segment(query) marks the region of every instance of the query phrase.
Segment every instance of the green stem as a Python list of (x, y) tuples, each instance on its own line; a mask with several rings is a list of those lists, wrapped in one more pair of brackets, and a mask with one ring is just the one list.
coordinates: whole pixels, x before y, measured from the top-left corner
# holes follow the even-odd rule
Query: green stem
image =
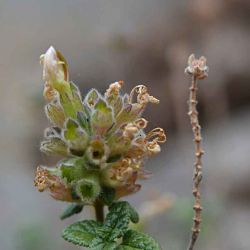
[(96, 200), (95, 204), (94, 204), (96, 219), (99, 222), (104, 222), (104, 207), (103, 203), (99, 200)]

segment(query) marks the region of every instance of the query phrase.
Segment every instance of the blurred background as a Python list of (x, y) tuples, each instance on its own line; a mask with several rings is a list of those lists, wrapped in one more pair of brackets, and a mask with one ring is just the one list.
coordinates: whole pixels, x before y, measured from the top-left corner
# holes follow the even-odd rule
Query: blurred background
[[(161, 100), (160, 105), (149, 105), (144, 115), (150, 121), (149, 127), (161, 126), (168, 132), (168, 140), (161, 154), (147, 163), (146, 167), (154, 173), (153, 177), (144, 183), (142, 191), (128, 198), (143, 216), (141, 227), (152, 235), (161, 243), (163, 250), (185, 250), (189, 239), (192, 222), (192, 198), (193, 151), (192, 134), (187, 113), (187, 105), (189, 78), (184, 73), (188, 56), (192, 53), (206, 56), (210, 70), (209, 77), (199, 84), (199, 108), (204, 140), (204, 179), (202, 189), (204, 211), (203, 216), (202, 232), (198, 241), (197, 250), (250, 250), (250, 244), (250, 72), (249, 68), (250, 56), (250, 0), (190, 0), (186, 1), (168, 0), (105, 0), (73, 0), (42, 0), (0, 0), (0, 155), (1, 161), (0, 172), (0, 250), (69, 250), (77, 248), (62, 240), (59, 232), (67, 225), (81, 218), (92, 216), (92, 211), (88, 208), (81, 214), (62, 222), (58, 217), (67, 204), (52, 200), (47, 193), (40, 194), (33, 185), (34, 170), (38, 164), (51, 165), (50, 159), (39, 152), (39, 143), (43, 136), (43, 129), (49, 125), (44, 113), (42, 70), (39, 64), (39, 57), (51, 44), (63, 53), (69, 64), (71, 80), (78, 84), (83, 94), (92, 86), (104, 91), (108, 84), (117, 80), (125, 80), (124, 92), (128, 91), (137, 84), (147, 84), (152, 94)], [(152, 201), (163, 196), (165, 200), (161, 214), (151, 210)]]

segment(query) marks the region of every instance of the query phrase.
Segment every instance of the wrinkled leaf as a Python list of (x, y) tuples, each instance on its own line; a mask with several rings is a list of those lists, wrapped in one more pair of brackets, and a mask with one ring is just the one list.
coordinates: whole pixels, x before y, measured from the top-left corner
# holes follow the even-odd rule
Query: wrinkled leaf
[(117, 248), (117, 243), (113, 242), (104, 242), (106, 243), (97, 244), (99, 245), (89, 248), (92, 250), (116, 250)]
[(83, 209), (83, 205), (81, 204), (70, 204), (61, 215), (60, 218), (62, 220), (66, 219), (67, 218), (72, 216), (72, 215), (80, 213)]
[(133, 230), (128, 230), (125, 234), (123, 238), (122, 244), (118, 247), (117, 246), (117, 250), (161, 250), (161, 249), (158, 243), (150, 236), (146, 234)]
[(105, 239), (109, 240), (107, 241), (112, 241), (124, 235), (124, 234), (127, 230), (128, 226), (131, 220), (133, 223), (137, 223), (139, 221), (139, 217), (137, 212), (131, 207), (129, 203), (125, 201), (120, 201), (122, 202), (116, 202), (111, 205), (109, 209), (110, 210), (106, 217), (103, 228), (106, 233)]
[(93, 220), (86, 220), (84, 221), (78, 222), (71, 225), (67, 227), (63, 230), (62, 236), (65, 240), (70, 242), (76, 245), (82, 246), (89, 247), (92, 245), (99, 245), (102, 241), (102, 239), (98, 236), (99, 234), (99, 230), (101, 226), (101, 224)]

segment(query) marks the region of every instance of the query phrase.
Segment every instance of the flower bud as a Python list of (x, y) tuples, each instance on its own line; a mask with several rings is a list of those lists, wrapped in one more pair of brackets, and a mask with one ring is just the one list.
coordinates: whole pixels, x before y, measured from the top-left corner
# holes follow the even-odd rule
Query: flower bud
[(41, 56), (41, 63), (43, 66), (43, 77), (44, 81), (48, 83), (49, 85), (53, 85), (53, 82), (60, 82), (67, 81), (68, 79), (68, 75), (67, 64), (65, 60), (62, 55), (51, 46), (46, 52), (45, 54)]
[(203, 79), (207, 77), (208, 75), (208, 70), (209, 70), (207, 65), (206, 64), (206, 58), (203, 56), (198, 59), (196, 59), (194, 54), (193, 54), (189, 56), (188, 61), (188, 66), (185, 70), (185, 72), (196, 77), (198, 79)]

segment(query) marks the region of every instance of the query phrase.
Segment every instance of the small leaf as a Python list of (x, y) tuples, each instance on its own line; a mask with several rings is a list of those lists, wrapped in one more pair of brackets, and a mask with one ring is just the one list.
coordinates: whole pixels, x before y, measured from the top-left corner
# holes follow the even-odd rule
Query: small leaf
[(115, 189), (106, 187), (103, 187), (102, 190), (102, 192), (100, 196), (101, 199), (104, 203), (105, 204), (109, 206), (111, 205), (115, 198)]
[(106, 232), (106, 236), (105, 239), (109, 241), (112, 241), (124, 235), (127, 230), (130, 221), (136, 223), (139, 221), (139, 217), (136, 211), (131, 207), (129, 203), (125, 201), (120, 201), (122, 202), (116, 202), (111, 205), (109, 209), (110, 209), (109, 213), (107, 214), (105, 222), (103, 227)]
[(62, 236), (65, 240), (70, 242), (76, 245), (82, 246), (89, 247), (94, 244), (95, 245), (99, 245), (102, 241), (102, 239), (98, 236), (100, 227), (101, 227), (101, 223), (99, 223), (93, 220), (86, 220), (84, 221), (75, 223), (67, 227), (63, 230)]
[(124, 236), (123, 239), (122, 244), (116, 249), (119, 250), (161, 250), (161, 249), (158, 243), (150, 236), (146, 234), (132, 230), (128, 230)]
[(60, 219), (63, 220), (75, 214), (76, 214), (80, 213), (83, 209), (83, 205), (81, 204), (72, 204), (68, 206), (65, 211), (61, 214)]

